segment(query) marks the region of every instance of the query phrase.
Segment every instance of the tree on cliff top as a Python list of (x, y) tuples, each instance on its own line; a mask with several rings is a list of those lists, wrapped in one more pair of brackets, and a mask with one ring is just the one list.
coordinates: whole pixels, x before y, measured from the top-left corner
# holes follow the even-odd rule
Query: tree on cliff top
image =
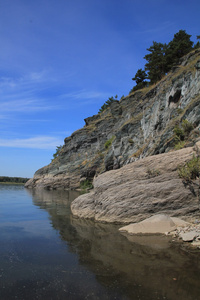
[(136, 81), (136, 85), (133, 89), (133, 91), (140, 89), (146, 86), (147, 84), (147, 80), (146, 82), (147, 76), (147, 75), (145, 71), (141, 69), (138, 69), (138, 70), (135, 75), (132, 79), (132, 80)]
[[(199, 41), (194, 45), (194, 49), (196, 49), (200, 48), (200, 42)], [(196, 38), (199, 39), (200, 39), (200, 35), (197, 35)]]
[(114, 100), (118, 97), (116, 94), (115, 99), (114, 99), (113, 95), (112, 97), (108, 97), (110, 98), (103, 104), (99, 110), (98, 114), (99, 113), (100, 113), (107, 109), (113, 102), (117, 101), (119, 100)]
[(136, 72), (135, 77), (132, 78), (132, 80), (136, 81), (136, 84), (139, 84), (144, 82), (144, 81), (147, 77), (147, 75), (145, 71), (141, 69), (140, 69)]
[(179, 59), (191, 51), (193, 46), (193, 42), (190, 40), (191, 36), (192, 35), (187, 34), (185, 30), (180, 30), (179, 32), (175, 34), (173, 40), (170, 42), (169, 42), (166, 53), (167, 65), (168, 69), (170, 69), (173, 65), (178, 63)]
[[(191, 35), (187, 34), (185, 30), (181, 30), (175, 34), (173, 40), (168, 43), (169, 44), (164, 44), (153, 41), (153, 45), (146, 49), (151, 52), (144, 56), (147, 62), (145, 65), (145, 71), (141, 69), (138, 70), (134, 78), (131, 78), (136, 81), (136, 85), (131, 91), (131, 92), (138, 89), (145, 87), (144, 80), (146, 79), (145, 74), (146, 70), (148, 76), (147, 79), (149, 79), (151, 84), (158, 82), (165, 75), (170, 71), (172, 67), (178, 63), (181, 57), (182, 57), (188, 53), (193, 49), (193, 43), (190, 39)], [(195, 46), (195, 48), (199, 48), (199, 41)], [(197, 36), (199, 40), (200, 36)]]
[(147, 49), (150, 53), (148, 54), (144, 57), (147, 61), (147, 63), (145, 65), (145, 70), (148, 71), (148, 79), (150, 79), (150, 83), (154, 83), (160, 80), (165, 75), (167, 71), (166, 60), (165, 51), (166, 53), (167, 46), (166, 44), (158, 43), (154, 41), (153, 40), (153, 45), (151, 46)]

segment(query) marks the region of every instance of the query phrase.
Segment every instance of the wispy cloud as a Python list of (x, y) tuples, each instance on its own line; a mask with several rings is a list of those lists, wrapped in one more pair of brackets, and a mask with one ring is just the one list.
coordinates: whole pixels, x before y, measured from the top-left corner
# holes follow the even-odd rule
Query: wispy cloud
[[(79, 107), (96, 103), (99, 103), (103, 101), (107, 100), (108, 96), (111, 96), (107, 94), (109, 93), (102, 92), (82, 89), (83, 90), (79, 90), (79, 91), (62, 94), (60, 97), (62, 100), (71, 100), (70, 103), (74, 103), (69, 105), (72, 107)], [(76, 100), (74, 101), (72, 102), (72, 100)]]
[(67, 98), (80, 99), (90, 99), (101, 98), (105, 96), (107, 94), (103, 93), (94, 91), (89, 91), (82, 89), (84, 90), (80, 90), (76, 92), (67, 93), (60, 96), (63, 98)]
[(52, 86), (54, 81), (48, 73), (47, 71), (43, 71), (39, 72), (31, 72), (23, 76), (15, 78), (16, 77), (0, 77), (0, 111), (1, 115), (0, 118), (1, 120), (11, 118), (13, 119), (13, 114), (17, 115), (19, 113), (24, 113), (24, 114), (58, 109), (58, 106), (52, 102), (43, 95), (43, 90), (45, 89), (48, 91)]
[(0, 87), (5, 89), (10, 88), (19, 90), (23, 88), (25, 89), (26, 88), (31, 89), (29, 88), (34, 86), (34, 85), (42, 83), (42, 84), (50, 82), (55, 80), (51, 75), (49, 70), (40, 70), (42, 71), (34, 72), (30, 71), (30, 72), (23, 75), (17, 77), (1, 76), (0, 81)]
[[(42, 112), (51, 110), (68, 109), (68, 104), (70, 100), (70, 106), (79, 106), (88, 104), (101, 101), (108, 97), (107, 93), (91, 90), (82, 89), (80, 90), (66, 93), (64, 92), (65, 88), (64, 86), (59, 86), (58, 78), (52, 75), (50, 71), (45, 70), (38, 72), (31, 72), (23, 76), (15, 78), (16, 77), (0, 77), (0, 96), (1, 100), (0, 105), (1, 119), (3, 119), (5, 114), (7, 114), (7, 118), (14, 113), (25, 113), (23, 114), (38, 112)], [(57, 94), (54, 93), (56, 89)], [(58, 93), (60, 89), (61, 93)], [(71, 100), (76, 100), (74, 102)]]
[(142, 32), (145, 33), (151, 33), (153, 34), (158, 32), (162, 32), (169, 29), (170, 28), (174, 25), (174, 22), (168, 21), (165, 22), (161, 24), (159, 25), (161, 26), (157, 26), (149, 28)]
[(58, 108), (54, 105), (47, 105), (47, 104), (44, 100), (40, 99), (25, 99), (19, 100), (21, 99), (15, 99), (17, 100), (5, 101), (1, 102), (0, 104), (0, 108), (1, 114), (5, 112), (9, 113), (14, 112), (20, 112), (25, 113), (32, 112), (52, 110)]
[(56, 149), (56, 146), (63, 145), (63, 143), (64, 143), (62, 139), (56, 137), (46, 136), (35, 136), (37, 137), (33, 137), (24, 139), (0, 139), (0, 147), (18, 148), (22, 148), (41, 149)]

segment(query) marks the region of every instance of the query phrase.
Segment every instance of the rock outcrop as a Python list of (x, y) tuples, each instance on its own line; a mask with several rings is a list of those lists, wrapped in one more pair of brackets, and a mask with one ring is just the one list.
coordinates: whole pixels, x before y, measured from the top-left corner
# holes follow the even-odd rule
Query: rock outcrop
[(172, 216), (184, 216), (188, 218), (191, 216), (199, 215), (199, 201), (197, 196), (197, 192), (198, 185), (186, 185), (179, 176), (177, 169), (200, 151), (200, 141), (193, 147), (184, 148), (180, 150), (148, 157), (129, 164), (117, 170), (112, 170), (100, 175), (94, 179), (94, 190), (87, 194), (81, 195), (73, 201), (71, 208), (73, 215), (82, 218), (91, 218), (97, 221), (106, 222), (128, 223), (140, 221), (150, 217), (154, 214), (163, 213)]
[(183, 57), (178, 66), (157, 84), (135, 92), (123, 98), (119, 101), (114, 101), (111, 106), (101, 113), (89, 118), (85, 119), (85, 126), (65, 139), (64, 145), (56, 158), (47, 166), (37, 171), (34, 176), (26, 185), (26, 187), (44, 187), (48, 189), (68, 188), (75, 189), (79, 187), (81, 181), (88, 179), (91, 180), (96, 175), (111, 170), (120, 168), (127, 164), (148, 156), (167, 152), (174, 147), (174, 135), (173, 130), (176, 124), (180, 124), (183, 119), (186, 119), (193, 124), (196, 128), (189, 142), (190, 146), (194, 144), (195, 136), (199, 134), (198, 129), (200, 125), (200, 50), (196, 50)]

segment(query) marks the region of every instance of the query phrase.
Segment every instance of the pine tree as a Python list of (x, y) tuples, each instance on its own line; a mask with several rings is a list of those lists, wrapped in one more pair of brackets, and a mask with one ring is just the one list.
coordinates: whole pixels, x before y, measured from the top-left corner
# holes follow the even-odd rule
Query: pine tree
[(169, 43), (167, 48), (166, 55), (167, 65), (168, 69), (171, 69), (173, 65), (177, 64), (180, 58), (182, 57), (191, 51), (193, 46), (193, 42), (190, 40), (191, 36), (192, 35), (187, 34), (185, 30), (180, 30), (179, 32), (175, 34), (173, 40)]
[(143, 88), (147, 85), (147, 81), (144, 80), (147, 79), (147, 75), (145, 71), (141, 69), (138, 69), (138, 70), (135, 75), (132, 79), (132, 80), (136, 81), (136, 86), (134, 86), (132, 90), (129, 92), (132, 92)]
[[(117, 102), (119, 100), (115, 100), (113, 96), (111, 97), (109, 97), (107, 101), (103, 104), (99, 110), (98, 114), (99, 113), (100, 113), (107, 109), (113, 102)], [(116, 94), (115, 98), (117, 96), (118, 97)]]
[(136, 83), (137, 85), (144, 82), (145, 80), (146, 78), (147, 80), (147, 75), (145, 71), (141, 69), (138, 69), (138, 70), (135, 75), (136, 76), (131, 79), (137, 82)]
[(153, 40), (153, 45), (151, 46), (147, 49), (150, 53), (151, 54), (148, 54), (143, 58), (147, 60), (147, 62), (145, 65), (145, 70), (149, 71), (148, 72), (148, 79), (150, 79), (150, 83), (154, 83), (160, 80), (165, 75), (167, 70), (166, 65), (165, 53), (167, 48), (167, 46), (166, 44), (158, 43), (154, 41)]
[[(194, 49), (196, 49), (200, 48), (200, 42), (199, 41), (194, 45)], [(199, 39), (200, 39), (200, 35), (197, 35), (196, 38)]]

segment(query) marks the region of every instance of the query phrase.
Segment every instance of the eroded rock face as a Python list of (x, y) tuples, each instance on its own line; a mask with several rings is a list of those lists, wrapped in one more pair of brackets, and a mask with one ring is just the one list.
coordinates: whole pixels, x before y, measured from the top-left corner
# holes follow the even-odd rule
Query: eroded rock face
[(106, 222), (128, 223), (140, 221), (150, 217), (154, 214), (159, 213), (163, 213), (172, 216), (184, 216), (188, 217), (199, 214), (199, 206), (196, 187), (186, 186), (179, 177), (177, 171), (178, 167), (193, 157), (200, 149), (200, 141), (194, 147), (190, 147), (180, 150), (154, 156), (150, 156), (127, 165), (118, 170), (113, 170), (100, 175), (94, 179), (94, 190), (88, 194), (80, 196), (72, 202), (71, 208), (73, 215), (82, 218), (91, 218), (97, 221)]
[(33, 179), (26, 183), (26, 187), (42, 186), (48, 188), (70, 188), (74, 189), (79, 187), (80, 180), (91, 179), (96, 175), (106, 171), (120, 168), (127, 164), (150, 155), (168, 152), (173, 148), (173, 130), (175, 125), (179, 123), (184, 119), (195, 124), (198, 134), (200, 126), (200, 50), (196, 50), (184, 57), (178, 66), (162, 80), (158, 84), (133, 93), (119, 101), (114, 101), (110, 107), (105, 111), (92, 117), (85, 119), (85, 126), (65, 139), (64, 145), (57, 158), (53, 160), (51, 164), (37, 171)]

